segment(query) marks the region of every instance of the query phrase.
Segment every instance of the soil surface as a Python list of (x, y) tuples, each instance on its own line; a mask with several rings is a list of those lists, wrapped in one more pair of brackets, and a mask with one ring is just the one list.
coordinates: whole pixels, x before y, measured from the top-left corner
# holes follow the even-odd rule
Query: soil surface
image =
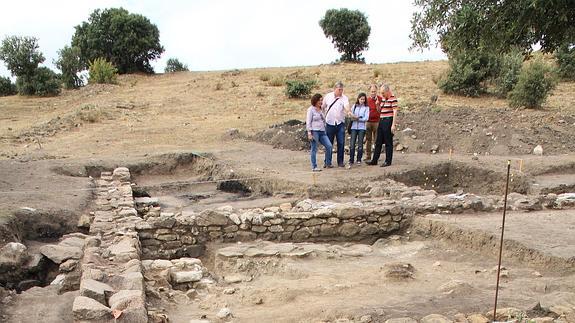
[[(118, 85), (92, 85), (51, 98), (35, 98), (16, 96), (0, 98), (0, 243), (26, 239), (43, 240), (75, 230), (79, 215), (90, 210), (92, 178), (117, 166), (129, 166), (137, 187), (159, 199), (164, 210), (202, 209), (228, 205), (238, 208), (271, 206), (308, 197), (319, 199), (352, 200), (366, 192), (370, 183), (389, 177), (401, 182), (447, 193), (503, 194), (506, 163), (511, 160), (512, 190), (529, 194), (574, 192), (575, 180), (575, 82), (562, 82), (541, 110), (509, 110), (506, 101), (495, 97), (467, 98), (439, 94), (433, 80), (447, 67), (446, 61), (373, 65), (326, 65), (311, 67), (256, 69), (225, 72), (193, 72), (148, 76), (135, 75), (121, 76)], [(359, 320), (362, 315), (371, 315), (375, 321), (404, 316), (418, 318), (431, 313), (486, 312), (491, 305), (494, 282), (493, 255), (436, 236), (416, 241), (405, 238), (370, 247), (373, 251), (357, 257), (318, 254), (312, 257), (271, 259), (263, 266), (260, 259), (246, 259), (247, 272), (254, 280), (238, 283), (235, 294), (223, 294), (221, 288), (189, 304), (169, 305), (170, 317), (174, 322), (188, 322), (204, 313), (211, 318), (227, 304), (239, 321), (271, 321), (294, 322), (345, 318)], [(319, 93), (327, 93), (335, 81), (342, 80), (349, 98), (366, 91), (370, 83), (388, 81), (399, 98), (401, 112), (395, 142), (404, 148), (395, 152), (392, 167), (359, 166), (329, 169), (312, 174), (301, 121), (309, 104), (307, 99), (285, 99), (284, 88), (264, 80), (277, 78), (316, 78)], [(535, 301), (549, 304), (574, 294), (572, 270), (542, 269), (539, 262), (511, 257), (499, 304), (527, 309)], [(506, 238), (545, 256), (572, 259), (573, 211), (547, 211), (532, 213), (510, 213)], [(71, 296), (33, 289), (13, 298), (8, 307), (3, 304), (0, 312), (23, 316), (33, 306), (43, 322), (68, 322)], [(482, 214), (437, 220), (464, 229), (494, 236), (499, 224), (498, 214)], [(204, 260), (221, 277), (234, 271), (235, 260), (215, 258), (218, 249), (226, 246), (208, 246), (211, 252)], [(385, 277), (385, 264), (408, 263), (415, 269), (413, 277), (401, 282)], [(221, 191), (224, 182), (243, 186), (241, 191)], [(543, 145), (543, 157), (531, 154), (535, 145)], [(41, 320), (31, 316), (22, 322), (36, 322)], [(431, 154), (431, 147), (437, 145), (436, 154)], [(542, 277), (532, 275), (537, 269)]]

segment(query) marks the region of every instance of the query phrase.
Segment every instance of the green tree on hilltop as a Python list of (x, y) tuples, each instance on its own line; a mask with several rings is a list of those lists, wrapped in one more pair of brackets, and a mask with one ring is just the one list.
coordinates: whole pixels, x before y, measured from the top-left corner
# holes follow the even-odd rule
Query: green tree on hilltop
[(84, 68), (88, 68), (89, 63), (97, 58), (104, 58), (118, 68), (120, 74), (136, 72), (154, 73), (149, 61), (159, 58), (164, 51), (159, 41), (159, 29), (146, 18), (138, 14), (132, 14), (122, 8), (113, 8), (103, 10), (97, 9), (92, 13), (87, 21), (75, 27), (76, 31), (72, 39), (72, 46), (80, 48), (80, 58)]
[(368, 40), (371, 30), (366, 17), (363, 13), (357, 10), (349, 10), (344, 8), (342, 9), (330, 9), (326, 11), (325, 15), (319, 22), (320, 27), (322, 28), (326, 37), (330, 38), (335, 47), (342, 54), (341, 61), (363, 62), (365, 60), (361, 56), (361, 52), (368, 49), (369, 45)]

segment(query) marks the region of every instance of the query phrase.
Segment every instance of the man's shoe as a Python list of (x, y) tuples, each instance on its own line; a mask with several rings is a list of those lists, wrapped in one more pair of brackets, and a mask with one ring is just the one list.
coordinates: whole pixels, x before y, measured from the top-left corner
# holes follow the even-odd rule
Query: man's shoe
[(372, 166), (377, 165), (377, 162), (372, 161), (368, 161), (367, 163), (366, 161), (366, 164)]
[(316, 167), (317, 168), (313, 168), (312, 171), (313, 172), (321, 172), (322, 170)]
[(334, 168), (334, 166), (332, 165), (324, 165), (324, 168)]
[(386, 167), (391, 166), (391, 164), (386, 162), (385, 162), (379, 167)]

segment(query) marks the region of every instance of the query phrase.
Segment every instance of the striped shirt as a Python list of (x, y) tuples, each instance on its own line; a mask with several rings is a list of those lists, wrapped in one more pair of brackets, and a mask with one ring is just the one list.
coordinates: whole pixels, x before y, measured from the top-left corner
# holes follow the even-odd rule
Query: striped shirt
[(398, 103), (397, 99), (396, 98), (392, 93), (389, 97), (385, 97), (382, 99), (384, 99), (380, 106), (381, 106), (381, 112), (380, 117), (382, 118), (386, 118), (393, 117), (394, 115), (394, 111), (397, 111), (399, 108), (397, 103)]

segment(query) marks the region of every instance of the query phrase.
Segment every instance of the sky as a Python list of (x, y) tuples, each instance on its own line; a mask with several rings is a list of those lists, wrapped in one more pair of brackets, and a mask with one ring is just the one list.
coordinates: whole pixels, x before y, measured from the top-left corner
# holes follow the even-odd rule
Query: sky
[[(405, 61), (436, 60), (447, 58), (438, 47), (422, 52), (417, 50), (409, 51), (411, 42), (409, 38), (411, 16), (416, 9), (410, 1), (382, 0), (286, 0), (263, 1), (251, 0), (177, 0), (163, 1), (141, 0), (58, 0), (54, 1), (36, 0), (21, 0), (4, 3), (0, 12), (0, 39), (11, 35), (38, 37), (40, 50), (46, 58), (44, 65), (56, 70), (54, 63), (59, 49), (70, 44), (76, 26), (87, 20), (95, 9), (122, 7), (130, 12), (143, 15), (159, 28), (160, 42), (165, 50), (160, 59), (151, 62), (156, 72), (162, 72), (168, 58), (176, 58), (185, 64), (193, 71), (223, 70), (248, 68), (317, 65), (333, 62), (341, 56), (326, 37), (318, 23), (328, 9), (346, 8), (363, 12), (367, 17), (371, 30), (368, 50), (362, 53), (367, 63), (385, 63)], [(11, 75), (0, 61), (0, 76)]]

